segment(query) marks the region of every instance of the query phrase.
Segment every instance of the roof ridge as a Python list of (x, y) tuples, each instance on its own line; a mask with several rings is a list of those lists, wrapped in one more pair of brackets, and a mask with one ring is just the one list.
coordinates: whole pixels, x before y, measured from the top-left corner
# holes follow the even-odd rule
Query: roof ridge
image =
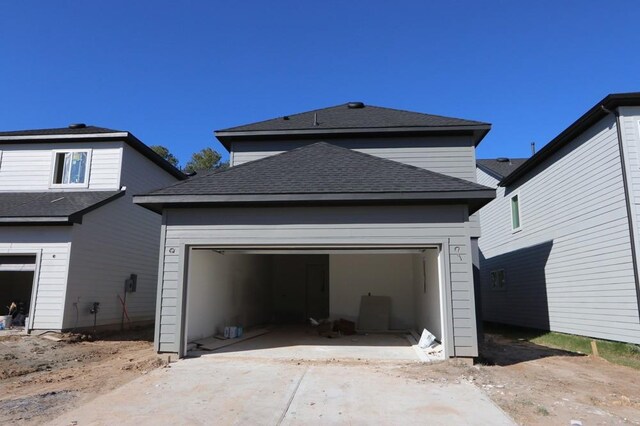
[(313, 113), (328, 109), (335, 108), (346, 105), (349, 103), (338, 104), (333, 106), (314, 109), (306, 111), (274, 117), (247, 124), (244, 124), (230, 127), (223, 129), (215, 130), (214, 133), (221, 132), (230, 131), (233, 129), (240, 127), (244, 127), (248, 125), (255, 125), (284, 118), (285, 117), (294, 117), (299, 116), (305, 114)]
[[(396, 111), (405, 113), (421, 115), (440, 118), (451, 120), (455, 120), (471, 122), (474, 124), (460, 124), (463, 125), (487, 125), (490, 123), (475, 120), (456, 118), (458, 117), (445, 116), (437, 114), (426, 113), (414, 111), (403, 109), (386, 107), (382, 107), (374, 105), (368, 105), (367, 103), (366, 107), (370, 107), (379, 109), (383, 109)], [(416, 126), (402, 126), (405, 127), (418, 127)]]

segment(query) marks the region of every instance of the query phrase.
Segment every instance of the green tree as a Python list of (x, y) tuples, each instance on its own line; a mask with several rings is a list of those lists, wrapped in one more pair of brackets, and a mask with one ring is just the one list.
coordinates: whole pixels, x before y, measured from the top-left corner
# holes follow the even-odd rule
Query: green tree
[(174, 166), (177, 167), (179, 163), (179, 161), (166, 147), (158, 145), (154, 145), (149, 147), (151, 148), (151, 149)]
[(221, 162), (221, 154), (211, 148), (207, 147), (198, 152), (192, 154), (191, 159), (187, 163), (184, 170), (190, 173), (196, 171), (208, 171), (227, 167), (229, 163)]

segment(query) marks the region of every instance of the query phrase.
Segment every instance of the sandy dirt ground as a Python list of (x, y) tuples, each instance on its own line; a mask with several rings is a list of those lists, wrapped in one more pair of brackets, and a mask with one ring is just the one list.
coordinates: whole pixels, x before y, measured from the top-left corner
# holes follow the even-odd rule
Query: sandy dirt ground
[(595, 425), (640, 424), (640, 371), (627, 367), (612, 364), (602, 359), (548, 348), (524, 341), (510, 340), (497, 335), (486, 335), (483, 350), (483, 358), (473, 366), (466, 366), (449, 362), (439, 364), (426, 368), (420, 365), (398, 366), (397, 373), (432, 381), (468, 381), (483, 389), (491, 398), (498, 405), (520, 425), (570, 425), (573, 419), (579, 421), (584, 425)]
[[(471, 382), (488, 394), (493, 401), (521, 425), (569, 425), (572, 420), (580, 420), (583, 425), (640, 424), (640, 371), (609, 363), (605, 360), (547, 348), (523, 341), (508, 340), (498, 335), (487, 335), (483, 347), (483, 358), (474, 366), (451, 362), (428, 364), (405, 362), (400, 363), (334, 360), (342, 365), (355, 362), (380, 372), (410, 379), (438, 383)], [(0, 336), (0, 424), (40, 424), (140, 376), (162, 365), (157, 359), (152, 348), (152, 330), (121, 335), (103, 336), (98, 341), (76, 341), (78, 336), (66, 335), (62, 342), (54, 342), (33, 336)], [(293, 359), (289, 361), (298, 365), (300, 361)]]
[(92, 341), (86, 340), (87, 336), (66, 334), (61, 336), (64, 340), (57, 342), (34, 336), (18, 335), (0, 336), (0, 420), (0, 424), (42, 424), (52, 418), (89, 401), (97, 396), (120, 386), (161, 365), (153, 349), (153, 329), (144, 329), (121, 334), (103, 335)]

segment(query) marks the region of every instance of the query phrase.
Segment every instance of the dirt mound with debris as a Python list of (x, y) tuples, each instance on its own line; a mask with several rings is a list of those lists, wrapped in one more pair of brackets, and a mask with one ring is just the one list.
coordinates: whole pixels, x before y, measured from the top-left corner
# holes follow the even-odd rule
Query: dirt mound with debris
[(0, 387), (4, 390), (0, 396), (0, 424), (39, 424), (70, 409), (81, 405), (103, 393), (116, 388), (162, 365), (153, 348), (153, 328), (98, 335), (66, 334), (49, 333), (40, 337), (32, 335), (18, 335), (0, 336)]

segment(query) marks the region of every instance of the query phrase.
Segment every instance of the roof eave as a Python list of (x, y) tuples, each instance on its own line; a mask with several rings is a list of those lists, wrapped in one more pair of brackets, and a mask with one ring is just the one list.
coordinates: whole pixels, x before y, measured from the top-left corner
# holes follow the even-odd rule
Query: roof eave
[(93, 204), (81, 210), (66, 215), (58, 216), (14, 216), (0, 217), (0, 225), (18, 225), (22, 224), (29, 225), (49, 225), (53, 224), (57, 225), (64, 224), (62, 225), (82, 224), (83, 216), (125, 195), (126, 191), (122, 190), (111, 196), (103, 200)]
[(431, 192), (379, 193), (334, 193), (312, 194), (234, 194), (212, 195), (139, 195), (133, 197), (133, 202), (154, 212), (159, 213), (167, 206), (175, 207), (200, 205), (205, 206), (253, 205), (312, 204), (354, 204), (368, 203), (373, 204), (389, 202), (434, 203), (441, 203), (446, 204), (457, 203), (473, 205), (475, 211), (495, 198), (495, 189), (481, 189), (479, 190)]
[(635, 106), (640, 105), (640, 92), (631, 93), (611, 94), (607, 96), (595, 105), (537, 152), (521, 165), (513, 172), (499, 182), (499, 186), (505, 187), (514, 183), (549, 157), (568, 142), (574, 139), (590, 127), (609, 114), (605, 109), (610, 110), (623, 106)]
[(0, 217), (0, 226), (5, 225), (71, 225), (75, 223), (69, 216), (41, 216), (39, 217)]
[(270, 130), (266, 131), (235, 131), (219, 130), (214, 132), (215, 136), (223, 145), (228, 150), (230, 150), (230, 142), (235, 141), (239, 141), (261, 139), (282, 139), (311, 138), (320, 136), (341, 137), (348, 137), (357, 135), (376, 136), (409, 135), (434, 133), (441, 134), (451, 133), (452, 134), (469, 134), (473, 135), (475, 145), (477, 146), (490, 130), (492, 125), (483, 123), (478, 125), (455, 126), (417, 127), (358, 128), (313, 129)]

